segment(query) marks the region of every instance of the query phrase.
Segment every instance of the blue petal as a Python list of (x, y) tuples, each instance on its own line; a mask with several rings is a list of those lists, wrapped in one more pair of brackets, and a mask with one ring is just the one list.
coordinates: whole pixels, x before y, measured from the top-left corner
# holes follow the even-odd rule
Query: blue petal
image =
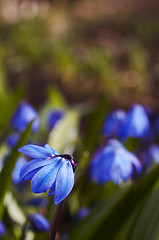
[(45, 192), (49, 189), (50, 189), (53, 184), (55, 181), (57, 173), (62, 163), (62, 162), (61, 158), (56, 158), (53, 163), (44, 167), (35, 174), (31, 182), (31, 187), (33, 192), (36, 193), (40, 193)]
[(0, 220), (0, 237), (5, 234), (5, 228), (2, 222)]
[(27, 145), (25, 146), (21, 147), (23, 148), (18, 149), (18, 151), (24, 154), (33, 158), (47, 158), (52, 156), (50, 152), (44, 148), (40, 146), (34, 145)]
[(134, 105), (127, 115), (126, 119), (125, 120), (121, 126), (119, 133), (119, 136), (124, 140), (126, 140), (126, 138), (131, 136), (132, 137), (140, 138), (146, 136), (148, 136), (149, 130), (149, 120), (147, 115), (144, 109), (141, 105), (135, 104), (137, 105)]
[[(52, 163), (55, 160), (53, 159), (44, 159), (46, 160), (40, 159), (36, 159), (32, 160), (29, 162), (23, 167), (22, 166), (21, 173), (21, 179), (25, 179), (26, 176), (33, 171), (39, 168), (47, 165)], [(28, 179), (27, 177), (26, 179)]]
[(101, 160), (101, 171), (99, 173), (99, 183), (101, 183), (102, 184), (111, 180), (111, 170), (114, 163), (114, 159), (115, 155), (114, 152), (108, 152), (107, 154), (103, 154), (103, 156)]
[(47, 144), (46, 143), (44, 147), (49, 153), (50, 151), (50, 154), (59, 155), (59, 153)]
[(55, 182), (51, 187), (49, 192), (48, 195), (49, 196), (55, 194)]
[(21, 180), (31, 180), (36, 173), (42, 168), (44, 167), (42, 166), (32, 171), (25, 175), (25, 177)]
[(128, 151), (128, 156), (127, 157), (133, 166), (135, 167), (138, 174), (141, 173), (142, 169), (142, 167), (140, 161), (138, 159), (133, 153), (129, 152)]
[(19, 157), (14, 168), (12, 175), (12, 179), (13, 183), (17, 184), (20, 183), (21, 179), (20, 177), (20, 173), (21, 169), (27, 162), (23, 157)]
[(112, 112), (107, 118), (104, 124), (103, 129), (103, 133), (107, 135), (107, 136), (116, 135), (117, 135), (118, 130), (120, 126), (123, 122), (126, 116), (126, 113), (122, 110), (119, 110)]
[(111, 177), (113, 181), (116, 185), (120, 185), (122, 182), (122, 175), (121, 168), (119, 166), (115, 166), (113, 170), (111, 175), (113, 175)]
[(96, 182), (100, 184), (102, 184), (109, 181), (111, 178), (111, 174), (110, 176), (111, 169), (113, 162), (114, 157), (114, 153), (105, 151), (108, 149), (104, 149), (104, 151), (97, 155), (94, 159), (92, 163), (91, 174), (91, 178)]
[(65, 110), (59, 109), (57, 110), (50, 110), (48, 113), (46, 121), (47, 126), (49, 129), (50, 130), (55, 127), (56, 123), (63, 117), (65, 112), (63, 111)]
[[(114, 177), (117, 177), (117, 171), (119, 175), (120, 173), (120, 176), (119, 177), (124, 180), (127, 180), (132, 174), (133, 169), (130, 161), (129, 160), (128, 156), (125, 151), (126, 150), (121, 149), (121, 151), (119, 152), (117, 151), (115, 155), (114, 165), (111, 171), (113, 182), (114, 180), (115, 184), (118, 184), (115, 179)], [(114, 170), (114, 174), (113, 172)]]
[(159, 161), (159, 146), (157, 145), (152, 145), (149, 149), (149, 154), (151, 159), (154, 160), (158, 165)]
[(55, 190), (54, 201), (55, 205), (56, 205), (62, 201), (63, 201), (64, 198), (66, 198), (72, 189), (74, 184), (74, 175), (72, 166), (70, 162), (65, 160), (59, 170), (57, 174), (56, 181)]
[(32, 225), (33, 223), (33, 228), (38, 231), (48, 231), (50, 228), (50, 224), (46, 218), (42, 215), (38, 213), (34, 213), (34, 214), (28, 216), (31, 221)]

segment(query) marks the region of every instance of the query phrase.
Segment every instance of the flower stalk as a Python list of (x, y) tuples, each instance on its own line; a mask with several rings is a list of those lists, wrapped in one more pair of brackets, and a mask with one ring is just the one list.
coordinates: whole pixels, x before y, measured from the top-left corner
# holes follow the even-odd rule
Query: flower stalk
[(63, 201), (58, 205), (57, 206), (54, 219), (53, 222), (50, 235), (49, 240), (55, 240), (56, 238), (57, 231), (58, 229), (57, 230), (58, 226), (60, 217), (63, 203), (65, 201)]

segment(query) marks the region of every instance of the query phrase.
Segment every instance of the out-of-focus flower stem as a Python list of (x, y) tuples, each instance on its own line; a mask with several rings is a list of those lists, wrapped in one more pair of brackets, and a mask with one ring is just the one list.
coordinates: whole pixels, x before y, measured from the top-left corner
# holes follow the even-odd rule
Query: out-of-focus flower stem
[(22, 226), (22, 230), (20, 240), (25, 240), (26, 238), (26, 232), (28, 228), (28, 222), (27, 222)]
[(55, 240), (56, 239), (57, 229), (59, 221), (61, 211), (62, 207), (64, 201), (62, 201), (59, 205), (58, 203), (56, 210), (54, 220), (52, 226), (50, 235), (49, 240)]

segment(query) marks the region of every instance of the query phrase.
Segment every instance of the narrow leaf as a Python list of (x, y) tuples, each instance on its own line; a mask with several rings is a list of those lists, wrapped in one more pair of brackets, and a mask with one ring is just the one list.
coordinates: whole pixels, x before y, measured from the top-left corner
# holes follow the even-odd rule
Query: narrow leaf
[(29, 123), (26, 129), (22, 134), (17, 144), (14, 146), (5, 162), (4, 166), (0, 174), (0, 207), (0, 218), (2, 217), (3, 211), (3, 201), (6, 193), (9, 189), (11, 181), (12, 175), (13, 170), (17, 160), (20, 154), (18, 151), (18, 148), (22, 147), (27, 141), (29, 137), (31, 131), (31, 127), (32, 123), (33, 122)]

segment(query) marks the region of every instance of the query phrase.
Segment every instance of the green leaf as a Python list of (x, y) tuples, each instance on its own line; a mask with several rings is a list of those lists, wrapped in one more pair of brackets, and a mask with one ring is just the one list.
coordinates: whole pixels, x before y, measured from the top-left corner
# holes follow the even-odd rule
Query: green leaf
[(20, 138), (18, 142), (13, 148), (6, 160), (3, 168), (0, 174), (0, 187), (1, 191), (0, 198), (0, 218), (2, 217), (3, 211), (3, 202), (6, 192), (9, 190), (12, 176), (12, 173), (17, 160), (20, 154), (18, 151), (18, 149), (24, 145), (28, 139), (31, 131), (31, 127), (32, 123), (33, 122), (29, 123), (25, 131), (22, 133)]
[(85, 150), (86, 150), (92, 153), (94, 150), (96, 146), (98, 141), (98, 137), (100, 134), (102, 127), (103, 124), (106, 117), (106, 115), (108, 111), (109, 106), (109, 102), (107, 98), (106, 97), (102, 97), (100, 100), (99, 105), (96, 107), (94, 112), (90, 114), (88, 123), (86, 131), (86, 137), (84, 140), (84, 144)]
[(58, 151), (59, 153), (63, 153), (65, 151), (71, 154), (72, 152), (72, 148), (74, 148), (75, 142), (77, 140), (78, 134), (79, 116), (78, 112), (74, 110), (71, 110), (66, 113), (64, 117), (58, 124), (51, 132), (48, 139), (48, 144)]
[[(96, 147), (99, 143), (99, 139), (102, 127), (103, 124), (107, 114), (109, 106), (109, 102), (107, 98), (104, 95), (100, 100), (98, 104), (95, 108), (95, 111), (91, 112), (88, 116), (88, 121), (86, 127), (84, 136), (82, 140), (83, 149), (79, 149), (78, 152), (78, 157), (80, 160), (78, 164), (78, 166), (76, 170), (76, 176), (79, 175), (81, 175), (80, 179), (81, 177), (82, 179), (82, 175), (84, 176), (88, 168), (90, 163), (87, 161), (91, 160), (90, 156), (92, 155), (96, 148)], [(81, 153), (79, 152), (84, 153), (80, 156), (79, 154)]]
[(25, 223), (26, 219), (25, 215), (24, 215), (23, 211), (18, 204), (18, 203), (14, 197), (11, 192), (7, 192), (6, 196), (5, 197), (5, 205), (7, 209), (9, 215), (12, 220), (20, 225), (23, 225)]
[(107, 216), (108, 213), (110, 208), (112, 208), (116, 202), (117, 201), (118, 201), (122, 198), (124, 193), (125, 193), (126, 189), (121, 189), (123, 190), (118, 191), (108, 198), (100, 203), (98, 206), (93, 209), (89, 215), (85, 218), (76, 226), (74, 228), (70, 233), (68, 239), (71, 240), (75, 239), (76, 238), (77, 240), (84, 239), (93, 239), (95, 232), (97, 232), (100, 227), (101, 224)]
[(120, 190), (119, 193), (119, 198), (114, 195), (110, 197), (93, 210), (91, 214), (80, 223), (71, 231), (69, 236), (69, 240), (73, 240), (76, 235), (76, 240), (87, 240), (91, 239), (92, 240), (96, 239), (100, 240), (107, 239), (115, 239), (120, 230), (131, 216), (141, 202), (148, 197), (152, 190), (152, 189), (158, 178), (159, 172), (159, 165), (148, 174), (136, 184), (134, 184), (125, 191), (125, 193), (120, 195)]
[(148, 239), (155, 240), (156, 240), (159, 235), (159, 188), (152, 193), (145, 206), (138, 220), (134, 229), (134, 232), (132, 233), (132, 237), (128, 239), (134, 240), (139, 239), (150, 240)]

